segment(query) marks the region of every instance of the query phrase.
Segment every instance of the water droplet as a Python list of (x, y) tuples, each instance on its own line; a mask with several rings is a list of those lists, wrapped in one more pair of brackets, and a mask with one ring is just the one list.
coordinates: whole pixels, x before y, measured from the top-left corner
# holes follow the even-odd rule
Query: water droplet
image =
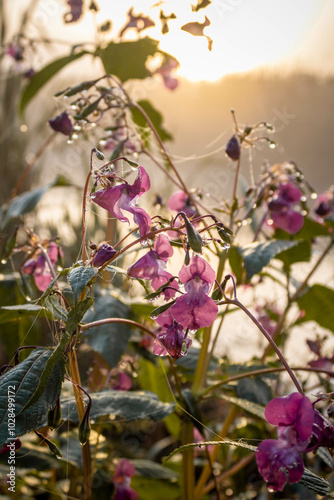
[(102, 147), (103, 146), (105, 145), (107, 141), (105, 140), (100, 140), (99, 143)]
[(268, 223), (266, 224), (270, 226), (273, 225), (273, 220), (271, 219), (268, 219), (266, 222)]
[(93, 122), (89, 125), (91, 125), (91, 128), (95, 128), (96, 127), (96, 123), (94, 122)]
[(20, 127), (20, 131), (23, 133), (27, 132), (28, 128), (29, 127), (25, 124), (22, 124)]
[(7, 259), (2, 259), (1, 262), (2, 264), (6, 264), (7, 263)]
[(73, 135), (72, 133), (72, 139), (74, 140), (78, 139), (79, 135), (78, 137), (78, 134), (74, 133)]
[(268, 492), (270, 493), (274, 493), (275, 490), (273, 488), (269, 487), (268, 488)]
[(301, 215), (306, 216), (307, 215), (307, 211), (306, 210), (302, 210), (304, 211), (301, 211)]
[(278, 146), (277, 145), (274, 141), (270, 141), (269, 144), (269, 148), (274, 149)]
[(151, 316), (151, 319), (156, 320), (158, 316)]
[(72, 108), (75, 112), (76, 111), (78, 110), (78, 106), (74, 104), (71, 105), (71, 110)]
[(307, 200), (306, 196), (302, 196), (300, 199), (300, 201), (305, 202)]
[(313, 199), (317, 199), (318, 196), (316, 192), (312, 192), (310, 196), (312, 200)]
[(66, 100), (68, 99), (68, 96), (65, 96), (63, 97), (65, 101)]
[(73, 129), (76, 131), (81, 131), (81, 126), (77, 124), (75, 125), (74, 125)]
[(73, 140), (69, 139), (67, 140), (67, 144), (73, 144)]
[(154, 300), (155, 299), (152, 298), (148, 299), (148, 302), (152, 303)]

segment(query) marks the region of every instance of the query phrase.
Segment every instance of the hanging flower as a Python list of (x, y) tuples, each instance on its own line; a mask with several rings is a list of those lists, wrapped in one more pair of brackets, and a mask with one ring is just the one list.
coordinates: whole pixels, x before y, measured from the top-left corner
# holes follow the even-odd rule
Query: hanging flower
[[(155, 241), (154, 246), (154, 250), (150, 250), (147, 254), (130, 266), (128, 270), (128, 275), (135, 278), (146, 279), (151, 280), (152, 287), (155, 290), (167, 283), (173, 276), (165, 270), (167, 261), (173, 254), (173, 249), (167, 236), (160, 234)], [(171, 289), (173, 288), (178, 289), (178, 282), (174, 279), (168, 286), (172, 288), (168, 288), (162, 292), (164, 295), (166, 300), (175, 296), (176, 290)]]
[(154, 354), (161, 356), (165, 356), (168, 354), (175, 359), (186, 355), (187, 351), (191, 345), (192, 341), (187, 335), (182, 326), (175, 321), (169, 309), (158, 316), (155, 321), (163, 328), (162, 332), (157, 335), (155, 341), (153, 350)]
[(185, 328), (192, 330), (197, 330), (202, 327), (210, 326), (216, 318), (218, 313), (218, 307), (212, 298), (208, 296), (216, 277), (215, 273), (211, 266), (201, 257), (196, 255), (191, 258), (188, 266), (183, 265), (180, 271), (179, 276), (180, 280), (184, 285), (186, 293), (176, 299), (175, 304), (170, 308), (171, 313), (175, 320)]
[[(198, 215), (197, 211), (193, 205), (187, 194), (181, 190), (173, 194), (166, 204), (169, 210), (177, 212), (184, 212), (188, 218), (191, 218)], [(181, 225), (181, 222), (178, 223)]]
[(94, 267), (98, 267), (102, 266), (105, 262), (109, 261), (117, 252), (112, 246), (105, 242), (101, 242), (98, 246), (92, 258), (92, 264)]
[(129, 184), (125, 182), (117, 185), (96, 191), (91, 194), (91, 200), (98, 205), (105, 209), (121, 222), (129, 222), (129, 219), (123, 214), (123, 210), (127, 211), (133, 214), (133, 221), (139, 226), (140, 236), (145, 236), (149, 231), (151, 224), (151, 219), (145, 210), (139, 207), (135, 206), (137, 199), (144, 193), (150, 189), (150, 180), (148, 175), (144, 168), (141, 165), (138, 169), (138, 174), (133, 184)]
[(117, 464), (113, 478), (113, 482), (116, 488), (116, 493), (113, 500), (137, 500), (138, 496), (138, 493), (130, 487), (131, 477), (135, 475), (135, 467), (127, 460), (123, 459)]
[[(53, 278), (50, 270), (49, 265), (44, 254), (40, 249), (35, 253), (34, 257), (26, 261), (23, 265), (22, 270), (24, 274), (33, 275), (36, 286), (40, 291), (44, 292), (47, 288), (51, 282)], [(48, 246), (47, 252), (50, 262), (53, 266), (57, 263), (59, 256), (63, 256), (63, 253), (60, 247), (55, 242), (51, 241)]]
[(71, 121), (67, 112), (64, 112), (49, 120), (49, 124), (54, 131), (59, 132), (67, 136), (69, 136), (73, 131), (73, 126)]
[(304, 221), (303, 217), (301, 213), (293, 209), (295, 204), (300, 201), (302, 194), (298, 188), (291, 183), (279, 185), (278, 195), (269, 202), (268, 207), (270, 211), (274, 226), (283, 230), (291, 234), (295, 234), (302, 228)]

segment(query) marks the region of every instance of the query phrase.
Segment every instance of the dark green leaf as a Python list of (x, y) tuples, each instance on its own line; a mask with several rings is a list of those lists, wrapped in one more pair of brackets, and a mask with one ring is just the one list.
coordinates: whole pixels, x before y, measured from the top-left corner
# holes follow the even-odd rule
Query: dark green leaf
[(136, 470), (136, 475), (154, 478), (158, 479), (173, 480), (177, 480), (179, 476), (178, 472), (172, 470), (168, 468), (164, 467), (157, 463), (150, 460), (142, 459), (131, 459), (131, 462), (134, 466)]
[(85, 118), (95, 111), (100, 103), (101, 97), (100, 97), (88, 105), (83, 109), (81, 111), (78, 115), (77, 113), (74, 118), (80, 120)]
[[(133, 328), (127, 324), (115, 323), (98, 326), (84, 332), (83, 337), (85, 340), (93, 349), (101, 354), (111, 367), (116, 367), (128, 344)], [(83, 320), (88, 323), (110, 317), (113, 318), (129, 318), (131, 314), (130, 308), (120, 301), (108, 294), (99, 297), (95, 304), (94, 309), (87, 312)]]
[(310, 241), (306, 240), (299, 240), (295, 246), (276, 255), (276, 258), (280, 260), (284, 263), (285, 268), (289, 268), (293, 264), (297, 262), (304, 262), (304, 261), (308, 262), (311, 257), (311, 245)]
[(238, 246), (238, 252), (243, 258), (246, 270), (246, 280), (249, 281), (254, 275), (258, 273), (278, 254), (296, 245), (297, 241), (279, 240), (272, 240), (264, 243), (252, 243), (242, 247)]
[[(167, 131), (165, 129), (162, 124), (163, 122), (163, 118), (160, 112), (158, 112), (148, 100), (142, 100), (138, 101), (138, 105), (143, 109), (148, 116), (152, 122), (160, 137), (162, 141), (167, 141), (173, 139), (172, 135)], [(147, 128), (148, 126), (144, 116), (142, 114), (138, 109), (133, 107), (131, 110), (133, 121), (142, 128)]]
[(318, 284), (315, 284), (305, 293), (297, 301), (300, 309), (305, 311), (305, 315), (302, 319), (303, 322), (308, 321), (315, 321), (321, 326), (334, 332), (334, 310), (333, 306), (334, 302), (334, 290)]
[(175, 300), (172, 300), (172, 301), (161, 306), (153, 310), (151, 314), (151, 318), (153, 319), (167, 310), (175, 303)]
[(34, 393), (46, 363), (54, 351), (54, 349), (36, 348), (25, 360), (8, 371), (0, 377), (0, 443), (4, 443), (11, 436), (8, 436), (8, 398), (10, 387), (15, 387), (15, 435), (20, 436), (40, 426), (45, 419), (48, 412), (55, 404), (59, 395), (64, 374), (64, 363), (61, 358), (54, 368), (43, 393), (37, 402), (21, 413), (20, 412)]
[[(131, 391), (131, 392), (111, 390), (107, 390), (90, 394), (93, 401), (90, 414), (91, 421), (100, 417), (109, 415), (119, 417), (121, 417), (126, 420), (137, 420), (146, 419), (158, 421), (164, 418), (174, 411), (174, 403), (164, 403), (160, 401), (156, 395), (145, 391)], [(78, 418), (76, 408), (75, 399), (71, 398), (62, 401), (61, 405), (63, 418), (78, 423)]]
[(229, 263), (238, 283), (241, 283), (243, 279), (243, 261), (241, 256), (236, 246), (231, 246), (229, 250), (228, 251), (228, 255)]
[(8, 323), (8, 322), (20, 320), (22, 317), (35, 316), (42, 314), (43, 318), (46, 314), (50, 318), (52, 318), (51, 314), (43, 307), (33, 304), (23, 304), (25, 305), (20, 305), (6, 306), (0, 307), (0, 324)]
[(91, 81), (85, 81), (67, 90), (62, 91), (60, 95), (63, 94), (68, 97), (70, 97), (80, 92), (89, 90), (97, 81), (98, 80), (95, 80)]
[(326, 495), (330, 494), (331, 488), (329, 483), (322, 477), (318, 476), (305, 468), (303, 475), (299, 482), (299, 483), (321, 495)]
[(158, 49), (158, 41), (146, 37), (135, 41), (119, 42), (121, 43), (110, 42), (108, 46), (104, 49), (98, 48), (96, 54), (102, 60), (106, 73), (117, 76), (122, 82), (124, 82), (130, 79), (143, 79), (149, 77), (150, 73), (146, 67), (147, 58), (154, 55)]
[(74, 306), (71, 309), (68, 313), (66, 324), (66, 331), (72, 334), (75, 330), (85, 314), (89, 308), (93, 305), (94, 301), (93, 297), (87, 297)]
[(70, 285), (74, 295), (74, 301), (77, 303), (79, 300), (81, 294), (84, 290), (91, 282), (96, 276), (98, 271), (96, 268), (89, 266), (84, 266), (80, 265), (72, 268), (68, 275), (68, 282)]
[(260, 377), (256, 377), (240, 379), (236, 388), (236, 394), (239, 398), (256, 403), (260, 405), (266, 406), (273, 397), (269, 385), (264, 382)]
[(67, 319), (67, 311), (61, 305), (59, 300), (59, 296), (55, 294), (49, 294), (43, 302), (44, 307), (48, 310), (51, 316), (51, 319), (61, 321), (66, 321)]
[[(15, 455), (16, 464), (14, 465), (19, 469), (34, 469), (40, 471), (45, 471), (56, 468), (56, 469), (62, 466), (62, 462), (53, 455), (45, 448), (41, 449), (41, 446), (34, 446), (30, 444), (24, 443), (20, 449), (16, 450)], [(5, 463), (8, 467), (8, 455), (3, 453), (0, 457), (0, 464)]]
[[(180, 358), (176, 361), (176, 365), (192, 372), (196, 370), (200, 352), (200, 349), (195, 347), (191, 347), (188, 351), (186, 356)], [(209, 373), (217, 369), (218, 365), (216, 357), (211, 357), (211, 360), (207, 369)]]
[(84, 55), (90, 53), (86, 51), (82, 51), (75, 54), (63, 57), (53, 61), (49, 64), (43, 68), (33, 76), (25, 88), (22, 95), (20, 105), (20, 113), (22, 113), (27, 105), (30, 101), (47, 82), (63, 68), (67, 65), (80, 58)]

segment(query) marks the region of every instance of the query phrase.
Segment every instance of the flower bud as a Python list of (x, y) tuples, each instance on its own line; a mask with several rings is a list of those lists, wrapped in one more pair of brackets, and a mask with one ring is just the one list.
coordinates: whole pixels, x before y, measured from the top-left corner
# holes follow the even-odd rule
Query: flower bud
[(112, 258), (117, 252), (112, 246), (105, 242), (103, 242), (99, 244), (99, 245), (93, 258), (92, 264), (96, 267), (99, 267)]
[(228, 142), (225, 151), (228, 157), (229, 157), (234, 161), (235, 161), (239, 160), (240, 156), (240, 145), (238, 140), (236, 136), (234, 135)]
[(89, 439), (91, 430), (89, 418), (90, 412), (90, 407), (92, 406), (88, 405), (83, 418), (79, 425), (78, 430), (79, 440), (82, 445), (84, 445)]
[(183, 217), (186, 228), (187, 235), (190, 248), (195, 252), (200, 253), (202, 253), (202, 239), (200, 235), (183, 212), (179, 213)]
[(50, 429), (55, 429), (59, 426), (61, 419), (61, 411), (60, 400), (58, 396), (55, 407), (51, 409), (48, 413), (47, 419), (48, 425)]
[(67, 136), (68, 136), (72, 133), (73, 129), (72, 123), (67, 112), (64, 112), (59, 115), (49, 120), (49, 124), (54, 131), (59, 132)]

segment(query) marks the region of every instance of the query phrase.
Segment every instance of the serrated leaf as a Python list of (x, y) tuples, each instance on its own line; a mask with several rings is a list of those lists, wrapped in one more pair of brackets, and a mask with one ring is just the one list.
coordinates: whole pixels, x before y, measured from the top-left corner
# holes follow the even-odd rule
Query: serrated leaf
[(315, 284), (298, 299), (297, 302), (300, 309), (305, 311), (305, 314), (302, 319), (303, 322), (310, 321), (315, 321), (321, 326), (334, 332), (334, 310), (333, 306), (334, 302), (334, 290), (325, 286), (319, 284)]
[(66, 326), (66, 331), (70, 333), (74, 332), (84, 315), (87, 311), (94, 303), (94, 299), (91, 297), (87, 297), (81, 301), (70, 309), (67, 316)]
[[(174, 411), (174, 403), (167, 403), (161, 402), (155, 394), (145, 391), (129, 391), (105, 390), (107, 391), (96, 392), (91, 394), (92, 404), (90, 415), (91, 421), (103, 416), (112, 416), (120, 417), (126, 420), (138, 420), (147, 419), (155, 421), (159, 421), (166, 417)], [(74, 398), (70, 398), (61, 402), (62, 414), (63, 418), (78, 423), (78, 417)]]
[(262, 406), (256, 403), (222, 393), (220, 393), (219, 396), (220, 397), (226, 401), (227, 401), (236, 405), (254, 415), (262, 419), (265, 419), (264, 414), (264, 406)]
[[(146, 100), (139, 100), (138, 103), (148, 116), (152, 122), (160, 137), (162, 141), (174, 140), (172, 136), (163, 126), (163, 117), (161, 113), (154, 108), (150, 101)], [(131, 108), (131, 112), (133, 120), (138, 126), (145, 129), (148, 125), (144, 117), (137, 108)]]
[(44, 318), (45, 314), (48, 318), (52, 319), (51, 315), (45, 308), (35, 304), (25, 304), (21, 305), (6, 306), (0, 307), (0, 324), (6, 323), (19, 320), (23, 317), (43, 315)]
[(159, 42), (148, 37), (133, 41), (119, 42), (121, 43), (110, 42), (108, 46), (103, 49), (99, 48), (97, 49), (96, 54), (102, 60), (106, 73), (117, 76), (122, 82), (124, 82), (130, 79), (143, 79), (149, 77), (150, 73), (146, 67), (147, 58), (154, 55), (157, 51)]
[(43, 68), (33, 76), (25, 88), (22, 95), (20, 105), (20, 113), (22, 114), (25, 108), (30, 101), (47, 82), (62, 69), (67, 65), (80, 58), (84, 55), (90, 53), (86, 51), (82, 51), (75, 54), (63, 57), (53, 61), (49, 64)]
[(63, 360), (61, 358), (54, 368), (46, 386), (38, 401), (21, 413), (21, 411), (34, 392), (46, 363), (54, 351), (53, 349), (48, 349), (39, 347), (32, 352), (26, 359), (8, 371), (0, 377), (0, 443), (4, 443), (11, 436), (8, 436), (8, 395), (9, 387), (15, 387), (15, 435), (20, 436), (36, 428), (38, 428), (46, 417), (47, 413), (55, 404), (60, 392), (65, 368)]
[(197, 443), (190, 443), (182, 446), (174, 450), (163, 460), (162, 464), (164, 464), (168, 461), (175, 455), (192, 448), (208, 446), (221, 446), (223, 445), (239, 447), (247, 449), (250, 451), (255, 452), (257, 448), (244, 442), (240, 441), (226, 440), (220, 441), (205, 441)]
[(89, 266), (80, 266), (71, 269), (68, 275), (68, 282), (72, 289), (74, 296), (74, 300), (76, 304), (78, 302), (81, 294), (84, 290), (90, 283), (97, 274), (98, 270), (96, 268)]
[[(90, 345), (93, 350), (100, 353), (112, 368), (116, 366), (127, 347), (133, 328), (126, 324), (117, 323), (107, 324), (95, 327), (83, 333), (83, 339)], [(88, 323), (104, 319), (109, 317), (116, 318), (128, 318), (132, 315), (129, 307), (114, 297), (113, 298), (109, 293), (98, 298), (95, 303), (94, 308), (86, 313), (83, 320)]]
[(44, 306), (49, 312), (51, 316), (51, 319), (65, 322), (67, 319), (67, 311), (61, 305), (59, 300), (59, 296), (55, 294), (50, 294), (43, 300), (43, 304)]
[(298, 243), (296, 241), (280, 240), (271, 240), (263, 243), (252, 243), (242, 247), (237, 247), (239, 253), (243, 258), (246, 270), (246, 280), (249, 281), (254, 275), (258, 273), (277, 255), (283, 251), (293, 247)]

